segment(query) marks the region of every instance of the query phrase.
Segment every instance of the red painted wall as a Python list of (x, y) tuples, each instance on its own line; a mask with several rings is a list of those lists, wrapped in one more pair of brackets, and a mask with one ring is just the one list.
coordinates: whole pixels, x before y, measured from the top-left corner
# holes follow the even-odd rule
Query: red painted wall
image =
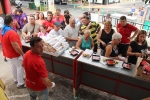
[(12, 12), (11, 7), (10, 0), (3, 0), (4, 7), (6, 15), (7, 14), (11, 14)]

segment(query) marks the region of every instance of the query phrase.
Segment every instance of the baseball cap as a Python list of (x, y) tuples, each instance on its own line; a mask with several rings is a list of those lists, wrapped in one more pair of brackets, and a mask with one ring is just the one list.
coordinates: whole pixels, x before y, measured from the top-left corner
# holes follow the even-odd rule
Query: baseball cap
[(59, 22), (54, 22), (54, 25), (59, 26), (61, 26), (61, 23)]

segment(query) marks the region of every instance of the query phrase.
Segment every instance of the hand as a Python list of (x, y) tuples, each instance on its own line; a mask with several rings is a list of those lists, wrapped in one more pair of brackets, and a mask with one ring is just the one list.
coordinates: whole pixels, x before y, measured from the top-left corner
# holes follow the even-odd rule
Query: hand
[(31, 37), (28, 35), (26, 35), (25, 39), (29, 39)]
[(132, 37), (128, 37), (129, 41), (130, 40), (134, 39)]
[(89, 28), (92, 24), (91, 21), (88, 25)]
[(102, 44), (105, 48), (106, 44), (105, 41), (104, 43), (103, 41)]
[(138, 57), (143, 57), (142, 53), (136, 53), (134, 54)]

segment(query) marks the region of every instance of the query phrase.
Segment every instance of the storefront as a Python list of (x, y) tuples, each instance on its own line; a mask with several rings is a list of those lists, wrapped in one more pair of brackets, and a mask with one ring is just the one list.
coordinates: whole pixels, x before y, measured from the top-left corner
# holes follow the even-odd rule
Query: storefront
[(115, 3), (119, 3), (121, 1), (119, 0), (95, 0), (95, 4), (96, 3), (105, 5)]

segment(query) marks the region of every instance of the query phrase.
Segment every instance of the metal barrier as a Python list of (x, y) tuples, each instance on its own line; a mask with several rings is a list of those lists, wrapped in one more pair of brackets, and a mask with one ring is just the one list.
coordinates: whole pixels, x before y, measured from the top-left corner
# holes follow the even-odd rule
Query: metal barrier
[[(142, 23), (135, 22), (127, 21), (129, 23), (139, 28), (139, 29), (143, 29), (144, 26), (148, 27), (146, 31), (148, 32), (150, 32), (150, 26), (146, 25), (145, 25)], [(111, 21), (115, 21), (112, 23), (114, 23), (113, 26), (116, 27), (119, 22), (119, 19), (117, 18), (110, 17)], [(100, 17), (99, 22), (100, 23), (101, 23), (106, 19), (106, 15), (99, 15), (99, 19)], [(150, 33), (149, 33), (149, 34), (150, 34)]]

